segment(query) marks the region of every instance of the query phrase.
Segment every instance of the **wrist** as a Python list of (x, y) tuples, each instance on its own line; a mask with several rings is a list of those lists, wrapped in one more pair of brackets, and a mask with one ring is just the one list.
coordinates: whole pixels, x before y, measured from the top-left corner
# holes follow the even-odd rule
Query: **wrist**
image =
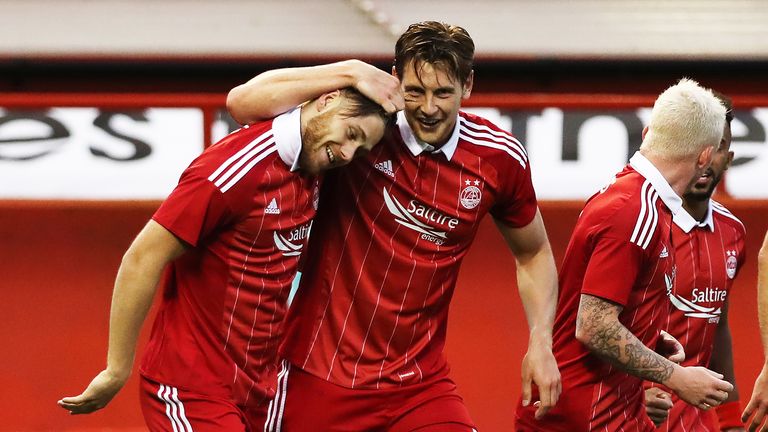
[(108, 363), (106, 370), (110, 377), (118, 381), (124, 382), (128, 380), (132, 372), (132, 366), (128, 365), (115, 366)]
[(340, 74), (343, 78), (343, 86), (339, 87), (356, 87), (359, 82), (363, 79), (364, 75), (362, 66), (364, 63), (359, 60), (353, 59), (340, 61), (341, 67)]
[(672, 372), (667, 379), (658, 382), (676, 393), (679, 390), (681, 381), (685, 372), (685, 368), (673, 362), (668, 362), (672, 364)]
[(535, 347), (538, 348), (552, 349), (552, 332), (549, 330), (537, 329), (535, 328), (530, 330), (529, 337), (529, 348)]

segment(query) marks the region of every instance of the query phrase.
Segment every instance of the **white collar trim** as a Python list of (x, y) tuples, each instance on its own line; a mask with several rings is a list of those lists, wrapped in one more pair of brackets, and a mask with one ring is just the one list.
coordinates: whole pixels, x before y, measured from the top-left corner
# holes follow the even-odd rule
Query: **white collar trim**
[(272, 124), (272, 131), (280, 158), (284, 163), (290, 167), (290, 171), (294, 172), (299, 169), (299, 162), (302, 146), (300, 117), (301, 111), (300, 107), (297, 107), (292, 110), (275, 117)]
[[(667, 181), (654, 165), (644, 156), (639, 151), (634, 154), (630, 160), (630, 166), (647, 179), (658, 193), (662, 200), (672, 213), (674, 217), (681, 212), (687, 214), (682, 207), (682, 200), (674, 191)], [(681, 222), (688, 226), (691, 222), (696, 223), (689, 214), (690, 221), (686, 222), (683, 215)]]
[(686, 233), (690, 232), (694, 227), (707, 228), (712, 232), (714, 232), (714, 225), (711, 198), (708, 202), (706, 218), (700, 222), (694, 219), (684, 208), (677, 214), (673, 215), (673, 222)]
[(414, 156), (417, 156), (424, 152), (437, 153), (442, 152), (450, 162), (457, 148), (459, 137), (459, 124), (460, 120), (458, 114), (457, 116), (454, 130), (448, 141), (441, 147), (437, 149), (431, 145), (418, 140), (409, 125), (403, 111), (397, 113), (397, 121), (401, 136), (407, 147)]

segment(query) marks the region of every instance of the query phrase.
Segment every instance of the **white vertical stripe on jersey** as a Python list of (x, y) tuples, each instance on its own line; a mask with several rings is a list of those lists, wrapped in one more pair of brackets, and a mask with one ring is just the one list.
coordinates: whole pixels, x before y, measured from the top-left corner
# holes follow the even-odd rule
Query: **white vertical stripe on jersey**
[[(358, 276), (352, 291), (350, 303), (343, 324), (341, 332), (338, 339), (334, 353), (331, 360), (326, 380), (330, 380), (336, 359), (346, 332), (348, 320), (353, 308), (362, 273), (362, 267), (358, 272)], [(373, 233), (369, 239), (369, 243), (361, 262), (361, 266), (364, 267), (374, 239)], [(338, 273), (342, 260), (339, 260), (333, 278), (333, 282), (328, 295), (329, 301), (337, 279)], [(374, 227), (382, 214), (386, 205), (383, 201), (376, 215), (371, 222)], [(363, 185), (367, 183), (371, 174), (379, 172), (373, 166), (369, 166), (366, 180)], [(345, 245), (351, 228), (354, 223), (356, 218), (352, 218), (349, 223), (348, 229), (345, 235)], [(361, 187), (358, 192), (355, 202), (359, 202), (360, 194), (365, 188)], [(342, 257), (346, 249), (342, 248)], [(399, 231), (396, 229), (392, 237)], [(326, 303), (326, 310), (327, 312), (328, 303)], [(322, 318), (325, 318), (325, 310)], [(318, 333), (320, 326), (318, 326)], [(312, 344), (314, 347), (314, 340)], [(307, 359), (309, 358), (309, 353)]]
[[(714, 288), (713, 273), (714, 271), (708, 237), (710, 236), (706, 235), (702, 235), (704, 242), (704, 251), (706, 251), (706, 255), (708, 268), (709, 281), (708, 287)], [(704, 349), (704, 343), (707, 337), (710, 325), (704, 326), (704, 331), (700, 338), (700, 345), (698, 350), (697, 359), (700, 361), (702, 353)], [(725, 257), (721, 257), (721, 262), (725, 262)], [(703, 247), (699, 246), (699, 252), (701, 253)], [(724, 286), (719, 288), (724, 290), (727, 288)], [(725, 280), (727, 281), (727, 276)]]
[[(390, 257), (385, 274), (381, 281), (375, 305), (361, 346), (360, 352), (354, 366), (351, 388), (355, 388), (355, 383), (357, 376), (357, 371), (359, 363), (363, 356), (369, 335), (373, 325), (378, 308), (380, 304), (381, 297), (388, 274), (394, 259), (394, 253), (395, 249), (392, 241), (394, 236), (390, 237)], [(390, 337), (385, 354), (382, 359), (382, 364), (379, 375), (379, 379), (381, 377), (381, 373), (389, 351), (389, 344), (391, 341), (392, 337)], [(392, 335), (393, 336), (397, 327), (397, 322), (396, 320)], [(395, 229), (395, 233), (400, 229), (399, 225)], [(407, 294), (408, 287), (406, 287), (406, 292)], [(377, 381), (377, 389), (379, 388)], [(384, 192), (386, 195), (386, 190)]]
[(241, 149), (228, 159), (214, 171), (214, 173), (209, 176), (208, 180), (213, 182), (216, 178), (234, 162), (241, 158), (252, 150), (256, 146), (263, 143), (265, 139), (271, 136), (271, 130), (266, 132)]
[[(254, 237), (248, 252), (244, 258), (243, 265), (235, 295), (235, 300), (233, 304), (228, 325), (226, 338), (225, 339), (224, 349), (227, 349), (233, 323), (234, 315), (239, 299), (240, 290), (244, 281), (244, 277), (247, 269), (247, 264), (256, 243), (262, 231), (264, 222), (264, 217), (262, 217), (260, 223), (258, 231)], [(235, 369), (234, 379), (233, 382), (236, 381), (237, 375), (237, 369)], [(264, 194), (264, 202), (266, 202), (266, 194)], [(263, 287), (263, 280), (262, 285)]]
[[(256, 235), (245, 258), (239, 281), (236, 290), (235, 300), (233, 304), (232, 309), (230, 313), (230, 318), (227, 331), (227, 335), (225, 339), (224, 350), (228, 347), (229, 340), (233, 323), (234, 315), (238, 303), (240, 290), (244, 281), (244, 276), (247, 268), (247, 264), (248, 259), (253, 251), (253, 249), (258, 238), (258, 235)], [(261, 230), (261, 226), (259, 227), (259, 234)], [(237, 375), (235, 372), (235, 379)], [(263, 223), (263, 217), (262, 219), (262, 225)], [(263, 287), (263, 280), (262, 285)]]
[(601, 380), (598, 387), (597, 393), (598, 393), (596, 398), (594, 394), (592, 396), (592, 401), (593, 411), (590, 419), (589, 426), (589, 430), (593, 430), (593, 424), (595, 420), (598, 405), (600, 400), (602, 400), (603, 381)]
[[(382, 358), (379, 374), (379, 379), (376, 384), (376, 388), (378, 389), (386, 360), (389, 354), (391, 343), (398, 329), (399, 319), (404, 307), (407, 296), (410, 289), (413, 276), (416, 266), (415, 260), (414, 261), (409, 279), (404, 291), (402, 300), (394, 323), (393, 328), (387, 343), (385, 354)], [(392, 251), (389, 264), (381, 285), (379, 293), (379, 298), (377, 298), (377, 304), (374, 310), (374, 314), (380, 302), (381, 291), (383, 290), (384, 283), (389, 272), (390, 267), (394, 257), (394, 248), (392, 240), (394, 236), (390, 237), (391, 252)], [(412, 256), (414, 250), (418, 243), (418, 236), (411, 249), (410, 255)], [(369, 325), (369, 332), (373, 321), (373, 316)], [(407, 357), (404, 362), (403, 366), (407, 365)], [(362, 350), (360, 356), (358, 359), (358, 364), (362, 356)], [(395, 233), (400, 229), (397, 226)], [(355, 373), (357, 369), (357, 362), (355, 368)], [(368, 331), (365, 336), (368, 337)]]
[[(247, 366), (250, 357), (248, 354), (251, 350), (251, 344), (259, 312), (261, 312), (261, 306), (266, 288), (265, 278), (259, 278), (261, 285), (257, 298), (257, 303), (254, 308), (252, 323), (247, 343), (244, 351), (245, 357), (242, 369), (245, 370)], [(256, 243), (256, 239), (260, 236), (263, 226), (265, 217), (263, 215), (260, 222), (259, 229), (250, 248), (245, 260), (244, 259), (241, 275), (241, 282), (243, 281), (244, 275), (248, 269), (248, 259)], [(266, 173), (267, 179), (267, 184), (272, 184), (271, 174), (268, 170)], [(278, 231), (281, 230), (280, 218), (278, 218)], [(263, 195), (264, 199), (263, 202), (267, 202), (267, 196), (265, 192)], [(263, 356), (264, 351), (264, 347), (260, 347)], [(271, 335), (271, 325), (270, 327), (270, 337)]]
[[(322, 314), (306, 356), (301, 368), (305, 368), (313, 350), (323, 324), (327, 315), (339, 270), (341, 265), (341, 259), (337, 264), (333, 275), (330, 289), (327, 295), (327, 300)], [(346, 246), (351, 229), (356, 218), (352, 218), (347, 226), (342, 247), (341, 254), (343, 255), (346, 249)], [(360, 188), (355, 198), (355, 203), (360, 201), (360, 194), (365, 188)], [(374, 170), (369, 167), (369, 171), (363, 184), (368, 183), (368, 179)], [(380, 214), (383, 209), (383, 205), (379, 212)], [(331, 363), (330, 369), (332, 369), (333, 365)], [(385, 146), (378, 146), (381, 149)], [(330, 370), (329, 371), (328, 377), (330, 375)]]
[[(687, 234), (689, 247), (690, 251), (691, 267), (684, 270), (686, 271), (690, 271), (692, 276), (693, 286), (697, 286), (697, 280), (699, 275), (697, 258), (698, 251), (694, 245), (698, 245), (698, 242), (694, 242), (694, 236), (696, 231), (696, 227)], [(688, 346), (691, 339), (691, 318), (686, 317), (685, 321), (686, 323), (686, 329), (685, 340), (680, 343), (684, 343), (684, 347)]]

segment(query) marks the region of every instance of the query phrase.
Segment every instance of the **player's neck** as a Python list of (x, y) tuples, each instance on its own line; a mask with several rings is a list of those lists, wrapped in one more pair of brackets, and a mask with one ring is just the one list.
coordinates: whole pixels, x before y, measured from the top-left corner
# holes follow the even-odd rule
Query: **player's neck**
[(689, 198), (683, 198), (683, 207), (695, 220), (699, 222), (703, 222), (707, 215), (709, 203), (709, 199), (703, 200), (697, 200)]

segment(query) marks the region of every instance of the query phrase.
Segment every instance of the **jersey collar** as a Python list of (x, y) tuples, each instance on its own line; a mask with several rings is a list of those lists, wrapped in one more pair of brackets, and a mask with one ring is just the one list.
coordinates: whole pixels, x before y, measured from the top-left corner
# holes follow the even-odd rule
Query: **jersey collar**
[(712, 209), (711, 198), (708, 202), (707, 213), (704, 221), (699, 222), (692, 217), (684, 208), (678, 213), (673, 216), (673, 222), (686, 233), (689, 233), (694, 227), (707, 228), (712, 232), (714, 232), (714, 226)]
[(293, 172), (299, 170), (299, 159), (302, 147), (300, 116), (301, 107), (297, 107), (292, 110), (275, 117), (272, 124), (272, 130), (277, 148), (278, 153), (282, 161), (291, 168), (289, 170)]
[[(644, 156), (639, 151), (634, 154), (630, 160), (630, 166), (647, 179), (658, 193), (664, 203), (670, 210), (674, 216), (682, 212), (687, 214), (682, 207), (682, 200), (674, 191), (663, 176), (653, 164)], [(688, 215), (690, 219), (686, 225), (696, 222)]]
[(435, 153), (443, 153), (450, 162), (458, 145), (459, 135), (459, 116), (457, 115), (454, 131), (448, 141), (441, 147), (437, 149), (431, 145), (420, 141), (415, 136), (406, 119), (403, 110), (397, 113), (397, 122), (400, 132), (402, 138), (407, 147), (414, 156), (417, 156), (424, 152)]

